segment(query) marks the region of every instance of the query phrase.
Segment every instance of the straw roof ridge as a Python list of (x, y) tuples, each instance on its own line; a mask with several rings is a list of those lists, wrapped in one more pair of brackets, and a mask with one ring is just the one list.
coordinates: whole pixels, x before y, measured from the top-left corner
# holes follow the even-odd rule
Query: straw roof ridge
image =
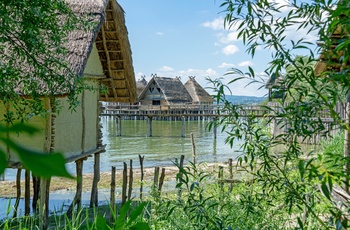
[(193, 102), (214, 102), (215, 100), (210, 95), (195, 79), (195, 78), (196, 77), (190, 76), (188, 80), (184, 85), (184, 86), (190, 95), (192, 99)]
[(79, 17), (88, 17), (89, 23), (93, 24), (89, 28), (89, 30), (84, 30), (84, 28), (78, 29), (75, 30), (68, 35), (67, 42), (65, 45), (68, 51), (67, 55), (66, 60), (69, 65), (70, 69), (79, 76), (82, 76), (89, 56), (92, 50), (93, 44), (105, 18), (105, 10), (107, 6), (108, 0), (65, 0), (74, 13)]
[(154, 77), (156, 83), (157, 83), (164, 95), (167, 102), (168, 100), (169, 104), (176, 103), (185, 103), (192, 102), (192, 99), (190, 95), (179, 78), (158, 77)]
[(148, 83), (144, 90), (142, 92), (139, 97), (139, 100), (143, 98), (148, 89), (150, 88), (152, 84), (156, 84), (160, 89), (163, 94), (165, 99), (169, 104), (184, 103), (189, 103), (193, 100), (192, 99), (190, 95), (184, 86), (179, 78), (162, 77), (158, 77), (155, 75)]

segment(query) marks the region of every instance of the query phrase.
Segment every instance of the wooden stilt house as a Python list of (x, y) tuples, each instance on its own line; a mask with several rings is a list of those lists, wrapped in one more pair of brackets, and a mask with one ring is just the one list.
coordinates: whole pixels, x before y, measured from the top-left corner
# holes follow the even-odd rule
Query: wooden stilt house
[[(15, 141), (29, 148), (47, 152), (62, 152), (67, 162), (77, 162), (77, 177), (81, 176), (83, 160), (90, 156), (95, 156), (94, 182), (92, 186), (91, 205), (97, 205), (97, 183), (99, 179), (99, 154), (105, 150), (102, 144), (99, 117), (99, 101), (132, 103), (136, 101), (136, 87), (131, 55), (131, 51), (124, 19), (124, 11), (115, 0), (66, 0), (68, 4), (76, 15), (89, 15), (92, 27), (87, 30), (77, 29), (69, 34), (65, 45), (69, 52), (64, 58), (72, 71), (86, 83), (96, 89), (104, 85), (105, 89), (102, 95), (99, 90), (84, 90), (80, 93), (78, 98), (81, 103), (73, 112), (69, 109), (67, 95), (63, 92), (57, 92), (57, 98), (62, 107), (58, 114), (53, 108), (50, 99), (43, 97), (45, 104), (46, 116), (35, 116), (29, 119), (29, 123), (39, 129), (40, 133), (34, 136), (28, 136), (20, 134), (12, 136)], [(9, 167), (15, 168), (21, 165), (16, 155), (8, 150), (7, 155)], [(77, 194), (73, 204), (81, 202), (81, 189)], [(7, 110), (12, 108), (0, 108), (0, 117)], [(47, 193), (49, 186), (48, 186), (41, 191), (41, 196)], [(48, 197), (41, 197), (45, 201)], [(42, 200), (41, 205), (46, 204)], [(79, 191), (79, 185), (80, 181), (77, 186)]]
[(144, 89), (141, 93), (138, 98), (140, 105), (151, 105), (160, 106), (167, 105), (180, 104), (191, 103), (192, 99), (190, 95), (178, 77), (175, 78), (159, 77), (155, 75), (152, 78)]
[(211, 95), (196, 81), (194, 76), (189, 76), (189, 78), (187, 82), (184, 85), (186, 89), (189, 93), (192, 99), (192, 103), (194, 104), (207, 105), (213, 104), (214, 100), (215, 101)]

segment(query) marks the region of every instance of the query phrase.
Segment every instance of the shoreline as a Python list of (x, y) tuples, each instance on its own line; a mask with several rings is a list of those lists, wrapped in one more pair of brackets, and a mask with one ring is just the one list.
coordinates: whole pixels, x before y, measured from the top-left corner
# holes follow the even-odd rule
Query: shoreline
[[(62, 191), (68, 194), (74, 193), (75, 195), (76, 189), (76, 180), (72, 179), (58, 177), (54, 177), (51, 179), (50, 192)], [(0, 198), (16, 198), (16, 181), (14, 180), (8, 181), (0, 181)], [(111, 179), (111, 172), (100, 172), (100, 180), (98, 184), (98, 190), (106, 189), (110, 189)], [(179, 171), (176, 166), (165, 166), (163, 167), (159, 167), (160, 169), (165, 168), (165, 175), (164, 182), (176, 181), (176, 175)], [(93, 177), (93, 173), (84, 173), (82, 181), (83, 192), (91, 192)], [(144, 171), (144, 187), (150, 186), (153, 182), (154, 175), (154, 171), (155, 167), (148, 167), (143, 169)], [(204, 169), (208, 172), (214, 172), (221, 165), (223, 166), (228, 165), (226, 161), (221, 163), (209, 163), (199, 164), (198, 168)], [(133, 168), (133, 188), (139, 188), (140, 184), (141, 174), (141, 168)], [(121, 188), (122, 184), (123, 170), (119, 168), (116, 172), (116, 188)], [(25, 197), (24, 196), (24, 180), (21, 180), (21, 198)], [(32, 184), (30, 194), (33, 195)], [(128, 169), (128, 177), (129, 175), (129, 167)], [(184, 165), (185, 167), (189, 165)]]

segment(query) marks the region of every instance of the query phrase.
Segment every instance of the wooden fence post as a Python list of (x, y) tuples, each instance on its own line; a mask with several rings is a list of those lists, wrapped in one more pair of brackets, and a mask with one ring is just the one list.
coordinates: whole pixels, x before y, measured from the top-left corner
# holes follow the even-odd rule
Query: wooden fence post
[(130, 200), (132, 195), (133, 179), (133, 169), (132, 162), (133, 162), (130, 158), (130, 162), (129, 175), (129, 182), (128, 195), (127, 199)]
[(29, 170), (25, 170), (25, 197), (24, 195), (25, 201), (25, 216), (29, 216), (30, 214), (30, 172)]
[[(232, 163), (232, 159), (231, 157), (228, 161), (229, 166), (230, 180), (234, 179), (233, 178), (233, 170)], [(233, 183), (230, 183), (229, 191), (231, 194), (233, 187)]]
[(156, 193), (157, 191), (158, 187), (157, 189), (159, 178), (159, 167), (155, 167), (154, 175), (153, 186), (154, 189)]
[(192, 151), (193, 159), (193, 163), (195, 166), (196, 162), (196, 150), (194, 140), (193, 133), (189, 134), (191, 135)]
[(161, 193), (162, 187), (164, 183), (165, 173), (165, 168), (162, 168), (161, 175), (159, 181), (158, 191), (158, 195), (162, 194)]
[[(183, 169), (184, 159), (184, 155), (181, 155), (180, 159), (180, 163), (179, 168), (180, 166), (179, 171), (179, 179), (181, 183), (182, 178), (182, 174), (181, 169)], [(178, 193), (178, 199), (182, 198), (181, 197), (181, 192), (182, 192), (180, 187), (179, 186)]]
[(16, 182), (16, 190), (17, 194), (16, 195), (16, 199), (14, 207), (13, 218), (16, 218), (17, 216), (18, 209), (19, 203), (21, 196), (21, 173), (22, 169), (20, 168), (17, 169)]
[(114, 166), (112, 166), (111, 181), (110, 201), (111, 208), (110, 221), (111, 222), (112, 222), (116, 219), (113, 219), (116, 217), (115, 200), (115, 190), (116, 184), (115, 180), (116, 172), (116, 167)]
[(218, 178), (220, 190), (223, 191), (223, 166), (219, 166), (219, 171)]
[(141, 181), (140, 190), (140, 200), (142, 201), (143, 185), (144, 176), (143, 165), (144, 155), (142, 158), (141, 155), (139, 155), (140, 167), (141, 172), (141, 176), (140, 181)]
[(124, 164), (123, 172), (123, 176), (122, 191), (122, 205), (124, 205), (126, 201), (127, 197), (127, 193), (126, 195), (127, 189), (127, 165), (124, 161), (123, 166)]

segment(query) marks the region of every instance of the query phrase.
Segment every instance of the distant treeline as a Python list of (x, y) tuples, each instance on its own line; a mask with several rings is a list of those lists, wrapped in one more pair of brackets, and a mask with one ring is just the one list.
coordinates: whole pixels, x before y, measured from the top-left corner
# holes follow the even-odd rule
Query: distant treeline
[(246, 96), (228, 95), (226, 95), (226, 100), (234, 104), (259, 104), (267, 99), (266, 97), (247, 96)]

